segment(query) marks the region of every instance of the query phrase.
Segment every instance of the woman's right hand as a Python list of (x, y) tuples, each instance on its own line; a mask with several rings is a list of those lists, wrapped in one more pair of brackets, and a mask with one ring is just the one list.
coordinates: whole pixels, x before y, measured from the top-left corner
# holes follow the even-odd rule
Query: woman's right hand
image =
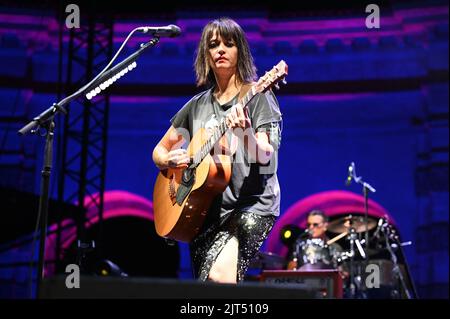
[(172, 150), (167, 153), (167, 163), (168, 167), (173, 168), (186, 168), (190, 162), (190, 158), (187, 153), (188, 152), (184, 149), (174, 149), (176, 150)]

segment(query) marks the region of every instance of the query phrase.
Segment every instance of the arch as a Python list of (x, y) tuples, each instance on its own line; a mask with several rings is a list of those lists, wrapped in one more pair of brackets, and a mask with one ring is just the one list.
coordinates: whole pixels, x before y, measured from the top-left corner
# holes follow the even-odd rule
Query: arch
[[(103, 220), (107, 220), (119, 217), (132, 217), (141, 218), (152, 222), (154, 221), (153, 208), (153, 203), (144, 197), (129, 192), (118, 190), (113, 190), (104, 192), (104, 205)], [(75, 223), (72, 219), (66, 219), (61, 222), (62, 227), (61, 236), (61, 253), (76, 241), (77, 231)], [(84, 203), (87, 208), (85, 226), (87, 230), (97, 224), (99, 219), (95, 203), (98, 199), (98, 193), (91, 197), (86, 197)], [(56, 260), (55, 251), (57, 236), (56, 232), (57, 224), (53, 224), (49, 228), (50, 235), (47, 235), (45, 249), (45, 261)], [(54, 263), (47, 263), (45, 267), (45, 275), (51, 275), (55, 273)]]

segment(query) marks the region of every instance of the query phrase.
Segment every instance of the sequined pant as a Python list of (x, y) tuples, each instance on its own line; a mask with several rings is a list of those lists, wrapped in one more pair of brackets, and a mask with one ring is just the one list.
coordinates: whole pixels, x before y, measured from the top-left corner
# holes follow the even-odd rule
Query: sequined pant
[(236, 237), (239, 243), (237, 273), (237, 281), (240, 282), (244, 280), (244, 276), (252, 259), (255, 257), (264, 241), (272, 228), (276, 217), (271, 215), (269, 216), (263, 216), (248, 212), (233, 213), (234, 212), (210, 226), (193, 240), (190, 245), (190, 249), (195, 275), (199, 280), (204, 281), (208, 280), (209, 273), (212, 266), (220, 253), (227, 243), (232, 237)]

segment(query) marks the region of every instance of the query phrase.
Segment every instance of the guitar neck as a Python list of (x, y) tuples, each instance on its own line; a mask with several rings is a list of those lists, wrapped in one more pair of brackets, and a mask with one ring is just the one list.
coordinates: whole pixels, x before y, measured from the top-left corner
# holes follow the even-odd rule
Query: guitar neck
[[(204, 158), (208, 154), (209, 154), (216, 143), (225, 133), (228, 129), (224, 116), (221, 120), (218, 126), (215, 127), (212, 133), (207, 142), (202, 145), (199, 151), (195, 154), (193, 159), (195, 164), (199, 164)], [(244, 109), (248, 108), (248, 105), (253, 98), (254, 98), (256, 94), (253, 85), (248, 92), (238, 101), (242, 105)]]

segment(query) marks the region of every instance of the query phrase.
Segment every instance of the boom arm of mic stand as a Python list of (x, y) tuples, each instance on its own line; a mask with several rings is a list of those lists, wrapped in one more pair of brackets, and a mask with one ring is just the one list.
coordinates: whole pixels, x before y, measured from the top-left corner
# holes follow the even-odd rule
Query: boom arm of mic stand
[(141, 44), (141, 47), (135, 52), (119, 63), (112, 68), (107, 71), (93, 83), (82, 92), (87, 92), (98, 86), (102, 83), (111, 78), (122, 70), (130, 64), (137, 60), (137, 59), (143, 52), (145, 50), (150, 46), (154, 46), (159, 42), (159, 38), (155, 37), (145, 44)]
[[(44, 153), (44, 160), (43, 169), (41, 175), (41, 189), (38, 214), (39, 218), (39, 223), (41, 227), (40, 238), (38, 269), (36, 288), (36, 296), (38, 299), (42, 280), (44, 276), (44, 267), (45, 243), (47, 228), (49, 191), (50, 185), (50, 178), (52, 166), (53, 143), (54, 129), (54, 116), (59, 112), (67, 114), (64, 106), (80, 96), (90, 89), (93, 85), (88, 83), (73, 94), (56, 103), (36, 117), (17, 132), (23, 135), (41, 126), (45, 126), (47, 130), (46, 135), (46, 141)], [(109, 74), (114, 70), (118, 70), (124, 65), (135, 59), (147, 48), (151, 45), (155, 45), (159, 39), (155, 38), (141, 46), (139, 50), (110, 70)], [(97, 77), (93, 84), (98, 83), (101, 79), (105, 79), (106, 74), (100, 73)]]
[(367, 188), (369, 190), (373, 193), (377, 192), (376, 191), (376, 189), (375, 189), (369, 184), (365, 182), (361, 183), (363, 184), (363, 187)]
[(64, 107), (64, 106), (68, 104), (73, 100), (79, 97), (97, 86), (101, 83), (110, 78), (127, 65), (131, 63), (136, 60), (139, 56), (146, 49), (150, 46), (154, 46), (159, 42), (159, 38), (153, 38), (148, 42), (144, 44), (135, 52), (112, 68), (106, 71), (96, 80), (88, 86), (83, 87), (71, 95), (65, 98), (59, 102), (54, 104), (49, 108), (36, 117), (22, 128), (18, 132), (22, 135), (24, 135), (35, 128), (40, 126), (51, 118), (59, 112), (62, 112), (63, 114), (67, 114), (67, 112)]
[(369, 191), (372, 192), (376, 192), (376, 190), (369, 184), (363, 181), (361, 177), (357, 177), (357, 181), (355, 177), (355, 181), (363, 186), (363, 190), (365, 211), (365, 221), (364, 219), (365, 227), (365, 235), (366, 247), (369, 248), (369, 240), (368, 219), (368, 195)]
[(65, 114), (67, 114), (67, 112), (63, 106), (57, 104), (53, 104), (52, 106), (43, 112), (23, 127), (18, 131), (19, 134), (24, 135), (30, 131), (40, 126), (41, 126), (49, 120), (53, 118), (56, 113), (61, 112)]

